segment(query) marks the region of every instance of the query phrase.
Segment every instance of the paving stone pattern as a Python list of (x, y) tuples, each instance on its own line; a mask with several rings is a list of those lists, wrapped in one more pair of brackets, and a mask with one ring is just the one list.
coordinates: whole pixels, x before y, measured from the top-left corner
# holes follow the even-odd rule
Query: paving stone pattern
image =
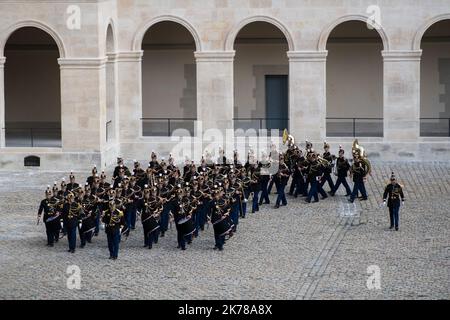
[[(288, 198), (288, 206), (275, 210), (272, 205), (263, 205), (261, 211), (240, 221), (237, 234), (227, 242), (223, 252), (213, 251), (213, 230), (211, 226), (184, 251), (177, 250), (175, 227), (150, 250), (143, 248), (143, 237), (141, 223), (126, 241), (122, 241), (118, 261), (110, 261), (104, 231), (83, 249), (78, 248), (75, 254), (68, 253), (67, 238), (63, 239), (52, 248), (47, 248), (44, 225), (36, 225), (37, 208), (47, 184), (65, 177), (68, 173), (31, 170), (16, 172), (0, 172), (0, 299), (285, 299), (450, 299), (450, 163), (430, 163), (374, 163), (374, 171), (367, 184), (369, 200), (364, 202), (356, 201), (354, 205), (348, 203), (341, 189), (335, 197), (307, 205), (302, 199)], [(392, 170), (396, 173), (405, 190), (406, 203), (400, 212), (400, 231), (389, 231), (388, 208), (380, 208), (382, 192)], [(78, 265), (81, 271), (81, 289), (67, 289), (67, 267), (71, 265)], [(381, 290), (369, 290), (366, 285), (369, 274), (366, 269), (371, 265), (379, 266), (381, 274)], [(87, 172), (76, 173), (78, 180), (86, 178)]]

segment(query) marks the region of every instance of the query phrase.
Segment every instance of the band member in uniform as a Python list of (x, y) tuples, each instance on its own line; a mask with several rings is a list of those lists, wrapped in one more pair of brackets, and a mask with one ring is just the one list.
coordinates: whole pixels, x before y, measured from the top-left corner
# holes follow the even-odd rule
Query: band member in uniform
[(172, 213), (174, 217), (174, 221), (176, 225), (177, 233), (177, 238), (178, 248), (182, 250), (186, 250), (186, 240), (185, 235), (183, 231), (182, 225), (184, 220), (188, 218), (185, 211), (185, 201), (186, 201), (184, 193), (182, 186), (176, 190), (177, 196), (175, 200)]
[(230, 218), (232, 222), (233, 226), (233, 232), (236, 232), (238, 223), (239, 223), (239, 209), (240, 203), (238, 198), (241, 196), (238, 193), (237, 195), (237, 191), (233, 186), (232, 187), (228, 178), (226, 178), (225, 177), (223, 186), (224, 192), (226, 198), (229, 202), (230, 208)]
[(271, 163), (266, 154), (264, 153), (263, 152), (262, 157), (260, 164), (260, 169), (261, 167), (260, 173), (261, 195), (259, 202), (259, 206), (260, 206), (264, 203), (265, 204), (270, 204), (269, 194), (268, 191), (268, 187), (270, 180), (270, 171)]
[(122, 165), (120, 166), (119, 167), (118, 172), (117, 174), (119, 175), (113, 177), (112, 179), (113, 181), (113, 188), (116, 189), (122, 184), (126, 176), (127, 178), (125, 171), (126, 173), (126, 170), (124, 166)]
[[(270, 162), (278, 162), (280, 154), (276, 148), (276, 145), (272, 143), (271, 148), (269, 155)], [(267, 189), (268, 194), (270, 194), (272, 190), (274, 184), (274, 180), (272, 178), (269, 182)]]
[(309, 155), (309, 161), (308, 180), (311, 187), (308, 193), (307, 199), (305, 201), (310, 204), (312, 198), (314, 197), (314, 202), (318, 202), (319, 200), (318, 194), (319, 190), (319, 183), (321, 179), (322, 173), (322, 166), (320, 162), (318, 160), (317, 154), (314, 152), (310, 152)]
[(354, 162), (351, 168), (350, 174), (353, 178), (354, 186), (353, 185), (353, 190), (350, 197), (349, 202), (353, 203), (358, 194), (358, 190), (362, 195), (362, 200), (366, 200), (368, 199), (365, 187), (364, 180), (368, 172), (368, 169), (365, 164), (358, 155), (354, 157)]
[(324, 165), (324, 170), (320, 185), (322, 188), (327, 181), (330, 188), (330, 192), (332, 192), (334, 188), (334, 184), (331, 175), (333, 166), (333, 162), (335, 158), (335, 155), (330, 154), (330, 145), (326, 142), (324, 142), (324, 148), (323, 159), (327, 161)]
[(79, 184), (75, 182), (75, 177), (72, 171), (71, 170), (69, 177), (69, 182), (66, 187), (67, 191), (71, 191), (77, 189), (79, 186)]
[(69, 250), (67, 251), (74, 254), (76, 247), (76, 233), (80, 217), (82, 212), (82, 208), (80, 204), (75, 201), (75, 195), (71, 192), (69, 192), (66, 198), (67, 200), (65, 204), (63, 205), (62, 212), (64, 223), (65, 228), (67, 232), (68, 241), (69, 245)]
[(131, 174), (128, 168), (128, 167), (125, 166), (124, 163), (123, 159), (120, 157), (118, 157), (117, 160), (117, 165), (114, 170), (113, 174), (113, 178), (115, 178), (119, 176), (119, 172), (122, 168), (124, 171), (124, 175), (128, 176), (132, 175)]
[(387, 200), (387, 205), (389, 209), (390, 223), (390, 229), (396, 228), (395, 229), (397, 232), (399, 229), (399, 221), (400, 199), (403, 205), (405, 200), (401, 184), (400, 186), (397, 182), (394, 172), (392, 172), (389, 184), (385, 188), (383, 196), (383, 204), (386, 205)]
[(299, 156), (295, 165), (294, 169), (293, 180), (295, 176), (296, 182), (296, 186), (294, 194), (294, 196), (296, 199), (299, 195), (307, 197), (307, 184), (305, 180), (306, 173), (308, 168), (308, 162), (303, 155), (303, 154), (302, 150), (298, 149), (299, 151)]
[(124, 192), (124, 202), (123, 204), (125, 208), (125, 218), (128, 230), (128, 235), (130, 231), (135, 229), (136, 217), (137, 213), (136, 202), (137, 201), (136, 192), (137, 190), (133, 188), (130, 184), (130, 178), (125, 177), (123, 181), (124, 185), (123, 184)]
[(145, 170), (142, 169), (140, 163), (136, 160), (134, 160), (133, 163), (134, 163), (134, 167), (132, 176), (134, 176), (136, 180), (136, 184), (142, 188), (143, 185), (140, 183), (142, 183), (144, 178), (145, 178), (146, 173)]
[(285, 190), (287, 183), (289, 179), (290, 173), (288, 166), (284, 163), (284, 158), (281, 154), (280, 156), (279, 165), (278, 171), (274, 177), (275, 185), (276, 183), (277, 193), (277, 198), (275, 206), (275, 208), (279, 208), (280, 206), (280, 202), (283, 206), (287, 206), (287, 202), (285, 194)]
[(158, 162), (156, 153), (153, 151), (152, 150), (151, 157), (151, 161), (149, 162), (149, 166), (152, 170), (153, 168), (153, 172), (155, 175), (158, 171), (160, 167)]
[(350, 168), (350, 165), (348, 161), (344, 156), (344, 151), (340, 145), (339, 150), (339, 156), (337, 160), (336, 161), (336, 169), (337, 179), (333, 189), (330, 193), (331, 196), (334, 196), (336, 192), (341, 184), (345, 187), (346, 192), (346, 196), (350, 196), (351, 194), (351, 190), (347, 182), (347, 175)]
[(183, 178), (183, 179), (185, 182), (189, 182), (193, 181), (195, 177), (198, 177), (198, 174), (197, 169), (194, 163), (193, 162), (190, 166), (189, 171), (187, 171)]
[(94, 182), (91, 188), (91, 194), (97, 197), (96, 215), (95, 224), (94, 236), (98, 236), (100, 227), (100, 223), (101, 213), (105, 210), (107, 209), (108, 203), (109, 202), (105, 201), (108, 197), (107, 190), (101, 186), (101, 181), (99, 177), (95, 177)]
[(174, 210), (175, 205), (173, 201), (176, 195), (174, 194), (175, 186), (170, 185), (167, 178), (166, 180), (162, 174), (158, 178), (158, 185), (159, 195), (163, 200), (163, 210), (161, 214), (161, 219), (160, 223), (161, 231), (160, 236), (163, 237), (165, 236), (165, 232), (167, 231), (169, 226), (170, 212)]
[(121, 206), (121, 201), (117, 199), (109, 202), (109, 208), (103, 212), (102, 222), (105, 223), (105, 231), (107, 235), (108, 246), (110, 255), (109, 259), (116, 260), (118, 256), (121, 233), (120, 228), (125, 225), (124, 215), (123, 211), (116, 208)]
[(97, 197), (91, 194), (91, 191), (87, 183), (84, 193), (84, 195), (81, 201), (82, 207), (81, 226), (79, 230), (80, 237), (81, 243), (80, 248), (83, 248), (87, 243), (91, 243), (91, 240), (96, 228), (97, 208)]
[(100, 175), (100, 184), (99, 182), (100, 187), (106, 190), (110, 188), (111, 188), (111, 184), (106, 181), (107, 177), (104, 171), (102, 171), (102, 173)]
[(214, 230), (215, 241), (215, 245), (214, 250), (222, 251), (225, 243), (225, 238), (227, 234), (231, 231), (231, 227), (228, 222), (227, 219), (230, 210), (226, 202), (222, 197), (221, 191), (218, 187), (213, 190), (214, 197), (211, 203), (211, 208), (210, 217)]
[[(283, 156), (284, 162), (289, 170), (293, 171), (295, 165), (299, 157), (299, 151), (298, 147), (294, 144), (289, 144), (288, 150), (286, 152)], [(296, 180), (295, 182), (294, 176), (293, 178), (290, 185), (288, 194), (293, 197), (296, 184)]]
[(43, 211), (44, 212), (43, 221), (45, 223), (47, 239), (47, 246), (53, 247), (55, 242), (57, 242), (59, 238), (60, 226), (60, 213), (58, 209), (59, 199), (53, 196), (53, 193), (49, 185), (44, 193), (46, 198), (41, 201), (38, 212), (38, 224)]
[(260, 175), (261, 170), (259, 165), (255, 160), (253, 163), (248, 166), (250, 172), (251, 178), (250, 183), (250, 187), (252, 194), (252, 213), (259, 211), (259, 201), (258, 201), (261, 188)]
[(87, 178), (86, 183), (88, 183), (91, 188), (94, 182), (96, 177), (98, 177), (98, 173), (96, 165), (94, 165), (94, 166), (91, 172), (92, 172), (92, 175)]
[(162, 199), (158, 197), (157, 193), (157, 189), (154, 185), (150, 190), (146, 184), (144, 191), (144, 197), (140, 200), (141, 216), (141, 221), (143, 226), (144, 236), (144, 247), (149, 247), (147, 248), (152, 249), (152, 245), (157, 243), (160, 229), (160, 215), (163, 209)]

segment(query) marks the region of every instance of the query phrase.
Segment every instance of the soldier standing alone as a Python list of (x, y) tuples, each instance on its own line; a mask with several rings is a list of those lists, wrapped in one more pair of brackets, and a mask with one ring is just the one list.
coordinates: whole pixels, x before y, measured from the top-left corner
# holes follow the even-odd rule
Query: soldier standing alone
[(395, 225), (395, 230), (398, 231), (399, 227), (399, 221), (400, 199), (401, 199), (403, 205), (405, 199), (401, 185), (397, 183), (396, 178), (394, 172), (392, 172), (389, 184), (385, 188), (383, 196), (383, 204), (386, 205), (387, 200), (387, 205), (389, 209), (390, 221), (390, 229), (393, 229)]

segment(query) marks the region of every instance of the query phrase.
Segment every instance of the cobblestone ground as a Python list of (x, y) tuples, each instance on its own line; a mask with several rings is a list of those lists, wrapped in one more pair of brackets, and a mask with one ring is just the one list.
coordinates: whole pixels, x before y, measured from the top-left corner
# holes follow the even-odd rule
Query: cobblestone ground
[[(238, 233), (228, 241), (223, 252), (213, 251), (213, 231), (211, 226), (184, 251), (176, 250), (176, 234), (174, 228), (151, 250), (142, 248), (143, 237), (141, 223), (127, 241), (122, 241), (118, 261), (110, 261), (104, 231), (84, 248), (73, 254), (67, 253), (67, 238), (62, 239), (54, 248), (46, 248), (44, 225), (36, 225), (37, 207), (47, 184), (62, 178), (64, 173), (32, 170), (20, 172), (0, 172), (0, 298), (7, 299), (226, 299), (450, 299), (450, 163), (386, 163), (374, 165), (374, 172), (368, 183), (369, 201), (349, 205), (341, 190), (337, 196), (314, 204), (307, 204), (299, 199), (288, 198), (289, 206), (275, 210), (270, 206), (263, 206), (261, 211), (240, 221)], [(379, 208), (382, 191), (392, 169), (405, 187), (406, 205), (401, 209), (400, 232), (389, 231), (387, 208)], [(71, 290), (66, 287), (67, 269), (71, 265), (78, 265), (81, 270), (81, 290)], [(379, 266), (381, 274), (381, 289), (369, 290), (366, 283), (369, 276), (367, 268), (373, 265)], [(77, 173), (80, 178), (86, 173)]]

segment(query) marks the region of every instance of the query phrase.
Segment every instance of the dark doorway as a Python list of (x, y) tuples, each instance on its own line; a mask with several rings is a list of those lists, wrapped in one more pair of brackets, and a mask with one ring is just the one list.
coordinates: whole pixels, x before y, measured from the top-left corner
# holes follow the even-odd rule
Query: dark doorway
[(60, 54), (57, 44), (51, 36), (43, 30), (33, 27), (24, 27), (15, 31), (9, 38), (5, 47), (5, 55), (6, 59), (4, 79), (5, 85), (5, 137), (6, 147), (62, 147), (61, 130), (61, 106), (60, 83), (60, 68), (57, 60)]
[(281, 131), (288, 128), (288, 75), (266, 75), (265, 78), (266, 100), (266, 126), (267, 130), (275, 129), (279, 129)]

